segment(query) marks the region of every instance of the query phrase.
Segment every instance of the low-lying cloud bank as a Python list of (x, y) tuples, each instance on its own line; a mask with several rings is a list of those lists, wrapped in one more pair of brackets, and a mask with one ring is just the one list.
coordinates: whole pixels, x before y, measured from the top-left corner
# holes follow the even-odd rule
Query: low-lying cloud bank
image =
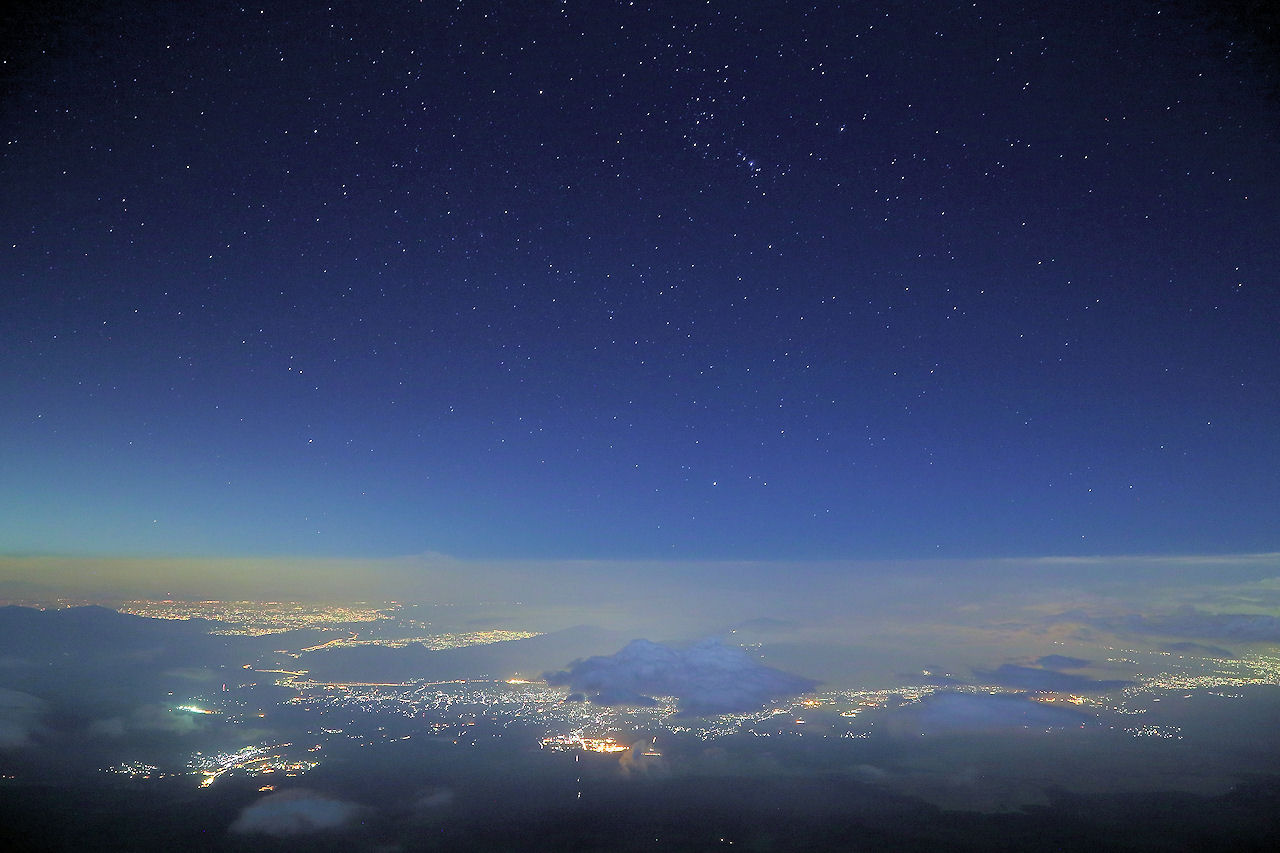
[(40, 719), (46, 710), (45, 702), (36, 696), (16, 690), (0, 687), (0, 750), (15, 749), (31, 745), (33, 735), (41, 731)]
[(280, 837), (285, 837), (341, 828), (354, 818), (361, 808), (357, 805), (303, 789), (295, 789), (269, 795), (244, 809), (230, 828), (232, 832), (245, 834), (257, 833)]
[(654, 696), (674, 696), (678, 699), (680, 713), (690, 715), (730, 713), (757, 709), (776, 699), (808, 692), (818, 685), (817, 681), (760, 664), (740, 648), (722, 645), (718, 640), (706, 640), (685, 649), (676, 649), (638, 638), (612, 656), (597, 656), (575, 662), (566, 670), (543, 675), (549, 684), (567, 686), (600, 704), (655, 704)]

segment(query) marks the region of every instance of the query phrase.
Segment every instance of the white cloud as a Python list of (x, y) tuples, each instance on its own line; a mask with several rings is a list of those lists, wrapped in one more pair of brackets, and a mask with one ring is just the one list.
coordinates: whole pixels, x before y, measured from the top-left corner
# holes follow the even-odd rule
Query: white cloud
[(548, 683), (568, 685), (574, 690), (589, 694), (593, 701), (602, 704), (652, 704), (654, 696), (675, 696), (682, 714), (717, 714), (757, 709), (775, 698), (797, 695), (813, 689), (818, 682), (760, 664), (740, 648), (722, 645), (718, 640), (707, 640), (685, 649), (675, 649), (645, 640), (634, 640), (615, 655), (594, 657), (573, 663), (568, 670), (546, 674)]
[(16, 749), (30, 745), (32, 735), (41, 729), (39, 721), (46, 708), (44, 701), (30, 694), (5, 688), (0, 688), (0, 749)]
[(360, 810), (359, 805), (328, 797), (302, 788), (271, 794), (245, 808), (229, 829), (238, 833), (259, 833), (277, 836), (290, 836), (340, 828), (349, 822)]

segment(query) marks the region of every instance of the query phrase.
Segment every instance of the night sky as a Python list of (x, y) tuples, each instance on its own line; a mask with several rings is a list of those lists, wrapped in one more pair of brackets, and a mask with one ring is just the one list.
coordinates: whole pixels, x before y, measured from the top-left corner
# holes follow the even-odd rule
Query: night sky
[(8, 553), (367, 556), (443, 553), (465, 558), (716, 559), (854, 559), (1276, 551), (1280, 495), (1280, 117), (1274, 44), (1257, 21), (1195, 3), (1072, 3), (388, 2), (29, 4), (6, 19), (0, 125), (0, 551)]

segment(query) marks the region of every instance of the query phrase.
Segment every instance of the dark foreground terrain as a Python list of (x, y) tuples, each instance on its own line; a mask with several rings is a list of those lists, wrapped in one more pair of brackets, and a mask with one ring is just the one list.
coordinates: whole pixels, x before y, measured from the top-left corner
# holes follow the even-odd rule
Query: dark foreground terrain
[(530, 787), (528, 779), (457, 780), (460, 784), (423, 795), (422, 779), (398, 777), (345, 782), (379, 803), (338, 828), (271, 834), (233, 829), (239, 815), (262, 796), (254, 784), (234, 779), (216, 791), (195, 791), (186, 783), (104, 788), (8, 787), (0, 798), (0, 846), (7, 850), (218, 851), (279, 850), (546, 850), (682, 850), (735, 849), (763, 851), (876, 850), (1142, 851), (1269, 850), (1280, 848), (1280, 778), (1258, 779), (1217, 798), (1186, 794), (1092, 795), (1054, 794), (1049, 804), (1006, 813), (948, 811), (841, 777), (775, 778), (733, 777), (603, 781), (584, 786), (582, 798), (566, 801), (562, 789)]

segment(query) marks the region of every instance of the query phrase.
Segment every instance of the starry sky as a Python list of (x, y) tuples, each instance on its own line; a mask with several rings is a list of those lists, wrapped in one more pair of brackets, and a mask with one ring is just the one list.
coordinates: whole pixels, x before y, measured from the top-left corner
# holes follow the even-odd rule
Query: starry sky
[(1274, 33), (1226, 3), (831, 2), (275, 2), (253, 6), (195, 0), (188, 3), (25, 3), (5, 21), (0, 130), (0, 553), (385, 556), (430, 553), (492, 559), (895, 559), (1276, 551), (1280, 489), (1280, 113)]

